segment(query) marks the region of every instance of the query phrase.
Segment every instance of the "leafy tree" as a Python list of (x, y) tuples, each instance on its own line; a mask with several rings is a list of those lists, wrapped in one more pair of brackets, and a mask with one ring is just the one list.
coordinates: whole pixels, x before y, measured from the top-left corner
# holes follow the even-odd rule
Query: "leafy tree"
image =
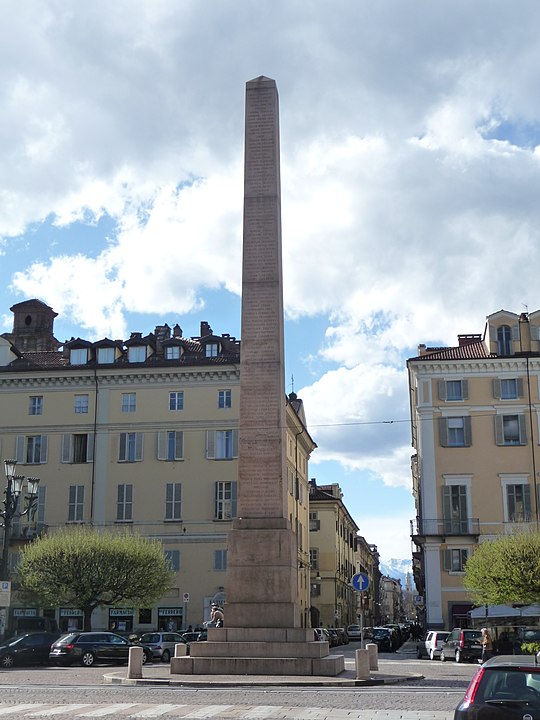
[(81, 609), (84, 613), (84, 630), (91, 630), (91, 616), (95, 607), (128, 604), (137, 607), (146, 607), (152, 604), (171, 588), (174, 575), (165, 557), (160, 543), (129, 533), (116, 533), (81, 527), (67, 529), (38, 539), (23, 549), (17, 571), (20, 593), (46, 607), (67, 606)]
[(476, 604), (530, 604), (540, 602), (540, 532), (521, 532), (481, 543), (468, 560), (465, 567), (464, 584)]

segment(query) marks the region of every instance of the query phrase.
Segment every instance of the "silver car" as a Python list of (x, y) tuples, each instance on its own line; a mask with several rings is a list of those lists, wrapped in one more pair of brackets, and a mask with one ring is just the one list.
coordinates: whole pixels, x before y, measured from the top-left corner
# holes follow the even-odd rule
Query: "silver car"
[(172, 632), (149, 632), (142, 635), (139, 641), (140, 644), (151, 649), (153, 654), (154, 659), (159, 659), (164, 662), (169, 662), (170, 658), (174, 656), (176, 644), (185, 643), (185, 641), (180, 634)]

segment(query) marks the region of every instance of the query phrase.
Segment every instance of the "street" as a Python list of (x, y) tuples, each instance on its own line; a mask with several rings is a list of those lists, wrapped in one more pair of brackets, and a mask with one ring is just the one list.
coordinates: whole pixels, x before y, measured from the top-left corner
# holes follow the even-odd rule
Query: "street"
[[(274, 687), (195, 688), (159, 686), (131, 686), (102, 684), (104, 675), (114, 673), (125, 676), (125, 668), (103, 666), (91, 668), (18, 668), (0, 672), (0, 718), (61, 717), (65, 718), (100, 717), (145, 718), (159, 717), (165, 720), (176, 718), (242, 718), (246, 720), (260, 720), (286, 718), (293, 720), (323, 720), (331, 718), (405, 720), (451, 720), (453, 712), (475, 670), (475, 666), (416, 659), (413, 654), (396, 654), (380, 655), (380, 666), (385, 673), (395, 675), (411, 673), (423, 674), (426, 678), (392, 685), (347, 688), (325, 687), (318, 688)], [(169, 678), (168, 665), (155, 664), (144, 669), (145, 678)], [(354, 644), (333, 651), (345, 655), (347, 667), (354, 662)]]

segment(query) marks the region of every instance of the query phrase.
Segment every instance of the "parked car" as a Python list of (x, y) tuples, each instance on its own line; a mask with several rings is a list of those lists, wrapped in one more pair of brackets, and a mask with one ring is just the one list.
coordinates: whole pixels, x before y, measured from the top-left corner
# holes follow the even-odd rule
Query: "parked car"
[(450, 634), (448, 631), (429, 630), (422, 640), (418, 641), (417, 646), (417, 657), (420, 659), (427, 656), (430, 660), (441, 657), (440, 656), (441, 647)]
[(154, 658), (165, 662), (169, 662), (170, 658), (174, 656), (176, 644), (187, 644), (187, 642), (180, 634), (172, 632), (152, 632), (143, 634), (138, 641), (138, 643), (151, 649)]
[(344, 628), (336, 628), (340, 642), (339, 645), (344, 645), (349, 644), (349, 640), (347, 632)]
[(455, 710), (454, 720), (475, 720), (480, 717), (484, 720), (532, 720), (540, 717), (540, 668), (534, 656), (509, 656), (497, 656), (485, 662), (472, 678), (464, 697)]
[(385, 627), (374, 627), (372, 630), (372, 635), (371, 642), (376, 644), (378, 646), (378, 650), (382, 652), (392, 652), (394, 649), (392, 634), (392, 629)]
[(481, 630), (454, 628), (441, 647), (440, 652), (440, 658), (443, 662), (450, 659), (454, 659), (458, 663), (465, 661), (472, 661), (480, 659), (482, 655), (481, 636)]
[(314, 628), (314, 639), (317, 641), (327, 641), (331, 645), (331, 640), (329, 632), (327, 628)]
[(355, 641), (361, 639), (361, 630), (360, 625), (354, 624), (350, 624), (347, 628), (347, 633), (350, 641)]
[(49, 662), (49, 654), (51, 646), (58, 638), (61, 633), (39, 632), (29, 632), (8, 639), (0, 645), (0, 667), (7, 669), (15, 665), (44, 664)]
[[(130, 648), (136, 644), (117, 634), (103, 631), (105, 632), (78, 632), (65, 635), (52, 644), (49, 655), (49, 659), (57, 664), (70, 665), (77, 662), (84, 666), (89, 667), (100, 661), (109, 662), (127, 662)], [(151, 648), (143, 645), (143, 664), (152, 662), (153, 652)]]
[(335, 628), (328, 628), (327, 630), (329, 638), (330, 646), (331, 647), (335, 647), (339, 645), (340, 643), (337, 631)]

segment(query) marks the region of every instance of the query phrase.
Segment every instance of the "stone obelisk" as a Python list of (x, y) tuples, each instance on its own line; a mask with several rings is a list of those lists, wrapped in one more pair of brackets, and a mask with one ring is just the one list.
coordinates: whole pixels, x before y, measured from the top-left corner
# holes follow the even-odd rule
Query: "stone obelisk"
[(296, 540), (288, 515), (288, 497), (286, 455), (286, 403), (284, 383), (283, 297), (282, 276), (279, 119), (278, 98), (275, 80), (259, 77), (247, 83), (245, 119), (245, 164), (240, 397), (240, 424), (237, 516), (228, 535), (228, 564), (226, 584), (225, 628), (208, 628), (208, 642), (191, 644), (190, 656), (171, 658), (171, 674), (336, 675), (344, 669), (344, 656), (329, 655), (328, 642), (314, 642), (313, 631), (301, 626), (297, 589), (298, 558)]
[(300, 616), (297, 601), (297, 559), (296, 540), (288, 519), (285, 441), (285, 399), (280, 175), (279, 109), (276, 82), (264, 76), (246, 83), (244, 202), (240, 395), (240, 423), (238, 471), (238, 516), (228, 537), (228, 555), (226, 624), (235, 627), (300, 627)]

